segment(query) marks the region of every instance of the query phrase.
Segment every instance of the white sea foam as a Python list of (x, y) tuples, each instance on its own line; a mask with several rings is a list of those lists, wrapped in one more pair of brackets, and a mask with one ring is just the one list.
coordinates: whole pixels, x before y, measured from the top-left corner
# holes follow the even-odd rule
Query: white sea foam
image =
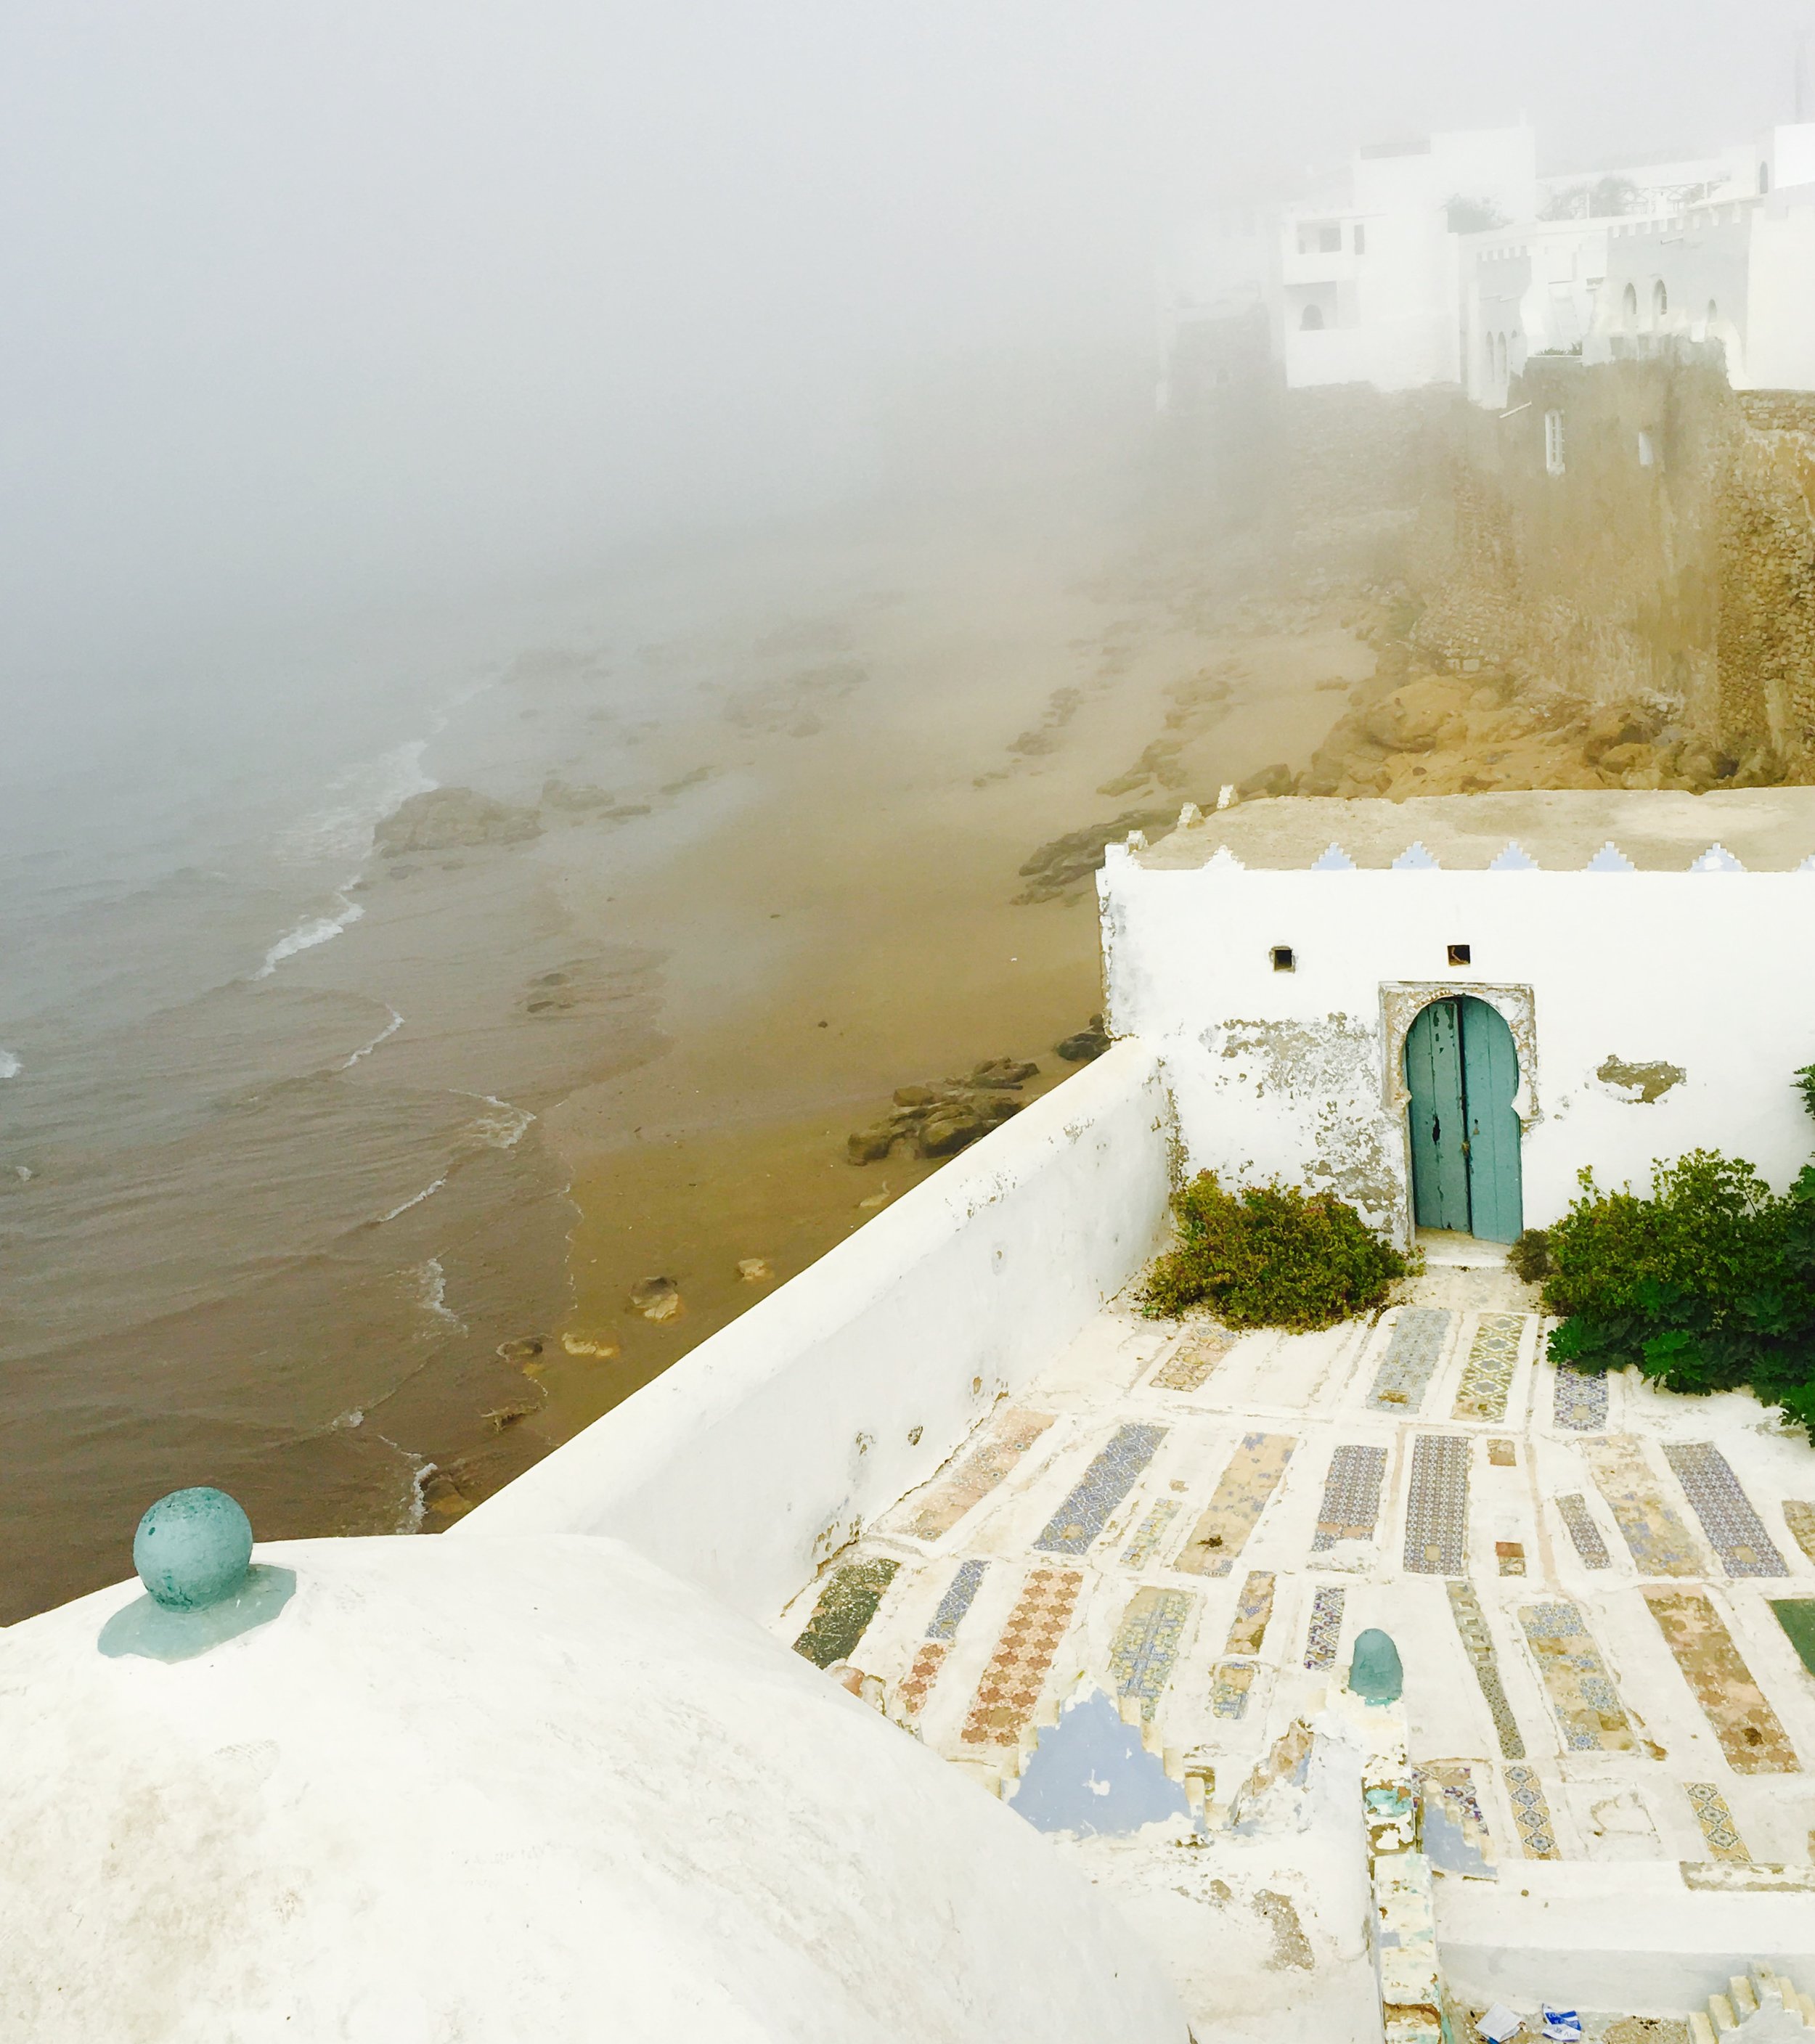
[(370, 1055), (403, 1025), (404, 1017), (394, 1009), (389, 1009), (390, 1019), (386, 1024), (376, 1035), (345, 1059), (339, 1068), (343, 1070), (349, 1069), (363, 1058)]
[(270, 978), (283, 961), (336, 937), (365, 915), (363, 905), (340, 893), (336, 897), (342, 905), (338, 916), (309, 918), (300, 924), (270, 947), (254, 979)]
[(21, 1061), (17, 1055), (0, 1048), (0, 1081), (19, 1076), (24, 1069)]
[(279, 839), (279, 853), (294, 860), (364, 859), (371, 849), (375, 826), (410, 797), (433, 790), (440, 784), (423, 770), (422, 762), (429, 740), (415, 739), (344, 770), (329, 784), (323, 806), (287, 828)]
[(464, 1333), (465, 1324), (446, 1304), (446, 1280), (443, 1266), (438, 1258), (431, 1258), (415, 1268), (412, 1274), (418, 1281), (420, 1303), (428, 1312), (448, 1323)]
[(443, 1188), (447, 1182), (447, 1174), (443, 1175), (386, 1213), (381, 1216), (381, 1222), (389, 1222), (418, 1204)]
[(513, 1148), (537, 1118), (534, 1113), (490, 1095), (471, 1095), (496, 1111), (493, 1115), (479, 1116), (470, 1126), (468, 1132), (486, 1147), (506, 1150)]

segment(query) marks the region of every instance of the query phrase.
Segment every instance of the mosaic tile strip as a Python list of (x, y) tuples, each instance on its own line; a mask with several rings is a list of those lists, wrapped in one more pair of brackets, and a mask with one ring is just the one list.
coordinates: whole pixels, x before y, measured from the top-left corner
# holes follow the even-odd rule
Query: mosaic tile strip
[(1387, 1450), (1383, 1447), (1342, 1443), (1333, 1450), (1312, 1548), (1313, 1553), (1327, 1551), (1339, 1540), (1371, 1540), (1378, 1517), (1382, 1487), (1387, 1464)]
[(1452, 1409), (1453, 1418), (1500, 1423), (1505, 1420), (1509, 1390), (1517, 1367), (1526, 1316), (1489, 1312), (1480, 1316), (1471, 1343)]
[(1498, 1666), (1497, 1650), (1475, 1589), (1468, 1581), (1452, 1579), (1446, 1585), (1452, 1615), (1494, 1723), (1504, 1759), (1522, 1760), (1525, 1754), (1525, 1745), (1505, 1690)]
[(1187, 1393), (1199, 1391), (1217, 1364), (1235, 1345), (1236, 1336), (1218, 1331), (1194, 1334), (1186, 1337), (1159, 1367), (1150, 1380), (1151, 1388)]
[(1703, 1574), (1702, 1562), (1685, 1523), (1663, 1497), (1636, 1437), (1616, 1435), (1584, 1447), (1596, 1482), (1613, 1512), (1641, 1575), (1694, 1577)]
[(1557, 1509), (1584, 1566), (1591, 1570), (1604, 1570), (1611, 1566), (1610, 1556), (1602, 1536), (1588, 1510), (1584, 1496), (1579, 1493), (1559, 1496), (1555, 1500)]
[(907, 1676), (900, 1685), (900, 1694), (906, 1712), (910, 1717), (920, 1712), (951, 1650), (949, 1643), (941, 1640), (929, 1640), (921, 1642)]
[(1815, 1562), (1815, 1504), (1798, 1500), (1786, 1500), (1782, 1508), (1786, 1525), (1792, 1537), (1808, 1558)]
[(1421, 1435), (1416, 1439), (1408, 1493), (1403, 1564), (1408, 1572), (1457, 1576), (1466, 1574), (1470, 1441), (1466, 1436)]
[(1770, 1600), (1771, 1609), (1806, 1670), (1815, 1675), (1815, 1600)]
[(1072, 1555), (1082, 1554), (1098, 1536), (1148, 1464), (1168, 1429), (1162, 1426), (1140, 1422), (1123, 1424), (1097, 1456), (1033, 1545), (1042, 1551)]
[(1525, 1857), (1553, 1860), (1561, 1857), (1547, 1799), (1536, 1769), (1526, 1765), (1509, 1765), (1503, 1769), (1503, 1777)]
[(1556, 1368), (1553, 1400), (1554, 1425), (1566, 1431), (1598, 1431), (1606, 1427), (1608, 1406), (1608, 1386), (1605, 1376), (1579, 1374), (1567, 1364)]
[(1033, 1713), (1055, 1654), (1067, 1631), (1083, 1577), (1079, 1571), (1045, 1566), (1032, 1570), (981, 1679), (960, 1736), (965, 1744), (1013, 1746)]
[(1162, 1499), (1148, 1510), (1120, 1558), (1123, 1567), (1137, 1570), (1145, 1566), (1157, 1550), (1180, 1505), (1177, 1499)]
[(1707, 1537), (1731, 1577), (1773, 1577), (1787, 1576), (1790, 1570), (1723, 1455), (1710, 1443), (1666, 1443), (1663, 1451)]
[(1251, 1571), (1244, 1585), (1224, 1650), (1229, 1654), (1258, 1654), (1274, 1608), (1275, 1576), (1269, 1571)]
[(1412, 1413), (1417, 1410), (1439, 1363), (1452, 1317), (1447, 1309), (1407, 1308), (1401, 1310), (1367, 1403), (1371, 1409)]
[(1749, 1862), (1752, 1856), (1738, 1832), (1735, 1819), (1717, 1783), (1685, 1781), (1682, 1785), (1711, 1855), (1717, 1859)]
[(1144, 1721), (1151, 1723), (1162, 1692), (1175, 1663), (1183, 1631), (1195, 1600), (1189, 1593), (1146, 1587), (1136, 1592), (1127, 1608), (1111, 1647), (1109, 1663), (1119, 1697), (1136, 1696), (1140, 1700)]
[(1501, 1576), (1524, 1576), (1527, 1572), (1525, 1551), (1522, 1543), (1504, 1541), (1496, 1543), (1495, 1549), (1498, 1572)]
[(1645, 1590), (1645, 1599), (1734, 1770), (1745, 1773), (1801, 1771), (1798, 1757), (1775, 1714), (1754, 1679), (1710, 1600), (1696, 1591)]
[(1303, 1662), (1305, 1669), (1317, 1673), (1333, 1667), (1339, 1648), (1346, 1593), (1340, 1587), (1327, 1586), (1317, 1589), (1314, 1595)]
[(956, 1635), (959, 1623), (968, 1612), (989, 1566), (987, 1560), (970, 1558), (960, 1563), (926, 1631), (926, 1639), (949, 1642)]
[(1221, 1477), (1209, 1504), (1173, 1566), (1182, 1571), (1219, 1576), (1229, 1574), (1280, 1480), (1297, 1443), (1294, 1438), (1255, 1431), (1244, 1436)]
[(1257, 1669), (1255, 1663), (1224, 1660), (1217, 1663), (1213, 1671), (1211, 1700), (1213, 1714), (1219, 1719), (1239, 1719), (1244, 1716)]
[(1054, 1421), (1056, 1415), (1012, 1409), (998, 1418), (987, 1435), (951, 1477), (925, 1495), (906, 1529), (912, 1537), (931, 1542), (940, 1539), (1006, 1477)]
[(834, 1572), (822, 1589), (807, 1625), (794, 1642), (794, 1650), (822, 1669), (851, 1657), (901, 1565), (894, 1559), (879, 1558), (841, 1566)]
[(1576, 1607), (1565, 1601), (1557, 1600), (1521, 1608), (1519, 1615), (1567, 1747), (1573, 1751), (1632, 1751), (1636, 1742), (1614, 1685)]
[(1495, 1878), (1494, 1844), (1470, 1764), (1465, 1762), (1430, 1762), (1413, 1769), (1421, 1805), (1421, 1845), (1433, 1865), (1464, 1876)]

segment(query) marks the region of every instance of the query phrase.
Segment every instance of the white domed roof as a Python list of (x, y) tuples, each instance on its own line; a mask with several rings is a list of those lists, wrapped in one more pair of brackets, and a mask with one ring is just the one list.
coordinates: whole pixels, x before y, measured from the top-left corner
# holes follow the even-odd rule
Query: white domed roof
[(102, 1654), (96, 1635), (140, 1589), (123, 1584), (0, 1633), (0, 1800), (9, 1819), (0, 1876), (8, 2033), (43, 2044), (302, 2040), (306, 2044), (560, 2044), (570, 2040), (1003, 2044), (1184, 2044), (1185, 2020), (1153, 1963), (1046, 1841), (961, 1775), (764, 1633), (611, 1540), (560, 1538), (363, 1539), (270, 1544), (259, 1559), (295, 1570), (295, 1593), (271, 1621), (184, 1662)]

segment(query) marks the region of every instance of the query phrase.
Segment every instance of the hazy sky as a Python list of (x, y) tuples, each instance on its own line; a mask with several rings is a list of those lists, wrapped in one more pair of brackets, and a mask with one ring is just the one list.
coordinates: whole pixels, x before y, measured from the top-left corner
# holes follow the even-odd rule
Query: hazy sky
[(1, 590), (10, 682), (180, 644), (210, 616), (438, 590), (518, 571), (589, 538), (679, 520), (736, 517), (864, 475), (878, 405), (980, 358), (1042, 361), (1148, 343), (1154, 262), (1171, 227), (1225, 184), (1263, 185), (1369, 138), (1532, 117), (1546, 170), (1732, 140), (1790, 113), (1795, 6), (1762, 0), (1721, 8), (1531, 0), (1514, 10), (1429, 0), (1190, 6), (1179, 0), (915, 0), (912, 6), (852, 0), (117, 0), (0, 3)]

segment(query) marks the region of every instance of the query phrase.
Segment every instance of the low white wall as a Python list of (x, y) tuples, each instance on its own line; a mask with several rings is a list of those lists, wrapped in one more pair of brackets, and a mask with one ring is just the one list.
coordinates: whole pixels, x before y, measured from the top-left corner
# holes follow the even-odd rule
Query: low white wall
[(539, 1532), (609, 1533), (752, 1616), (768, 1619), (872, 1518), (936, 1471), (1000, 1397), (1022, 1388), (1152, 1254), (1166, 1220), (1171, 1119), (1156, 1056), (1144, 1045), (1118, 1045), (883, 1211), (860, 1231), (465, 1517), (446, 1537)]
[[(1815, 873), (1478, 871), (1148, 869), (1118, 847), (1105, 866), (1105, 939), (1110, 1027), (1152, 1044), (1163, 1056), (1190, 1169), (1329, 1187), (1402, 1235), (1409, 1225), (1405, 1116), (1390, 1101), (1382, 989), (1404, 983), (1529, 1008), (1531, 1041), (1521, 1047), (1524, 1202), (1527, 1225), (1548, 1225), (1578, 1193), (1577, 1172), (1590, 1166), (1602, 1185), (1648, 1185), (1652, 1162), (1705, 1147), (1748, 1158), (1781, 1189), (1815, 1151), (1815, 1129), (1791, 1083), (1794, 1070), (1815, 1060)], [(1679, 1066), (1686, 1076), (1648, 1105), (1596, 1074), (1607, 1060)], [(1271, 948), (1292, 947), (1295, 970), (1272, 970)], [(1446, 964), (1450, 943), (1471, 945), (1467, 968)]]

